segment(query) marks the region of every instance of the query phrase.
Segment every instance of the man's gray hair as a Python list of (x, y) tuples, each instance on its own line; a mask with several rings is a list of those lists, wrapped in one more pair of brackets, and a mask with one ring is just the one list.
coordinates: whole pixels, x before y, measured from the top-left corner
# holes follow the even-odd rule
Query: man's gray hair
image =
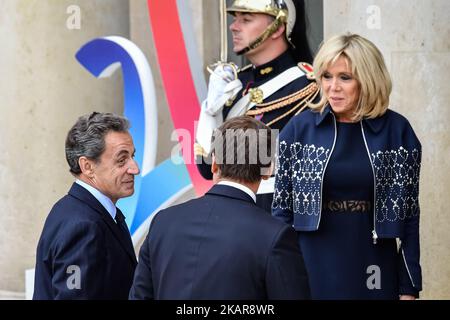
[(76, 175), (80, 174), (81, 170), (79, 164), (79, 158), (83, 156), (98, 162), (105, 148), (105, 137), (107, 133), (111, 131), (118, 132), (128, 132), (130, 125), (129, 121), (124, 117), (110, 113), (103, 113), (93, 112), (93, 113), (79, 117), (77, 121), (68, 133), (65, 144), (65, 149), (66, 159), (70, 168), (70, 172)]

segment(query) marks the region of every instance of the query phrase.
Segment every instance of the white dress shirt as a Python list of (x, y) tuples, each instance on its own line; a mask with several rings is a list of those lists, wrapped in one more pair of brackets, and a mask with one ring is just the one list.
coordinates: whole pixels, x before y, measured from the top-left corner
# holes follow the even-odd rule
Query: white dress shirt
[(221, 185), (225, 185), (233, 187), (238, 189), (248, 194), (253, 200), (256, 204), (256, 196), (254, 192), (249, 188), (242, 184), (230, 181), (221, 181), (216, 184)]
[(117, 208), (116, 207), (109, 197), (106, 196), (98, 190), (90, 185), (78, 179), (75, 182), (84, 188), (92, 194), (102, 205), (108, 212), (111, 216), (114, 220), (115, 219), (116, 213)]

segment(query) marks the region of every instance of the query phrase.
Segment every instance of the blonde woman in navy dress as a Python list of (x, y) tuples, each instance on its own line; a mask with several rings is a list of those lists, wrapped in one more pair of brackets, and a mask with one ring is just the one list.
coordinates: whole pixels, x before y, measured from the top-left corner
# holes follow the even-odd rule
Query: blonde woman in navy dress
[(421, 156), (421, 145), (407, 119), (388, 108), (392, 84), (382, 55), (373, 43), (359, 35), (348, 34), (332, 37), (322, 45), (314, 61), (314, 69), (322, 94), (322, 100), (309, 110), (294, 117), (280, 134), (279, 151), (272, 215), (292, 225), (297, 232), (310, 280), (312, 299), (416, 299), (422, 287), (419, 240), (419, 176)]

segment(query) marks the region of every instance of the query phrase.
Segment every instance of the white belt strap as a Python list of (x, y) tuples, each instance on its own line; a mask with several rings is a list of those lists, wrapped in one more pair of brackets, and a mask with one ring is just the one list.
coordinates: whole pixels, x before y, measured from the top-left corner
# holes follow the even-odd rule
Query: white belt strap
[(270, 178), (266, 180), (262, 180), (258, 189), (257, 194), (261, 194), (274, 193), (274, 191), (275, 177), (270, 177)]
[[(263, 99), (265, 99), (280, 89), (284, 86), (306, 74), (297, 66), (288, 69), (272, 79), (262, 85), (258, 87), (263, 93)], [(250, 101), (250, 96), (251, 95), (247, 94), (239, 100), (231, 109), (226, 118), (228, 119), (245, 114), (249, 110), (257, 103)]]

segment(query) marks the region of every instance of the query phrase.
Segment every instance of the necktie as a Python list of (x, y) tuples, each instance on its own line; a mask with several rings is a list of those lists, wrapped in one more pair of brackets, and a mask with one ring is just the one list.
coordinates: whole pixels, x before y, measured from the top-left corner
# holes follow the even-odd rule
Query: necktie
[(133, 247), (130, 234), (130, 233), (125, 221), (125, 217), (119, 209), (117, 207), (116, 213), (115, 220), (122, 234), (124, 239), (126, 239), (127, 245), (129, 245), (132, 249)]

